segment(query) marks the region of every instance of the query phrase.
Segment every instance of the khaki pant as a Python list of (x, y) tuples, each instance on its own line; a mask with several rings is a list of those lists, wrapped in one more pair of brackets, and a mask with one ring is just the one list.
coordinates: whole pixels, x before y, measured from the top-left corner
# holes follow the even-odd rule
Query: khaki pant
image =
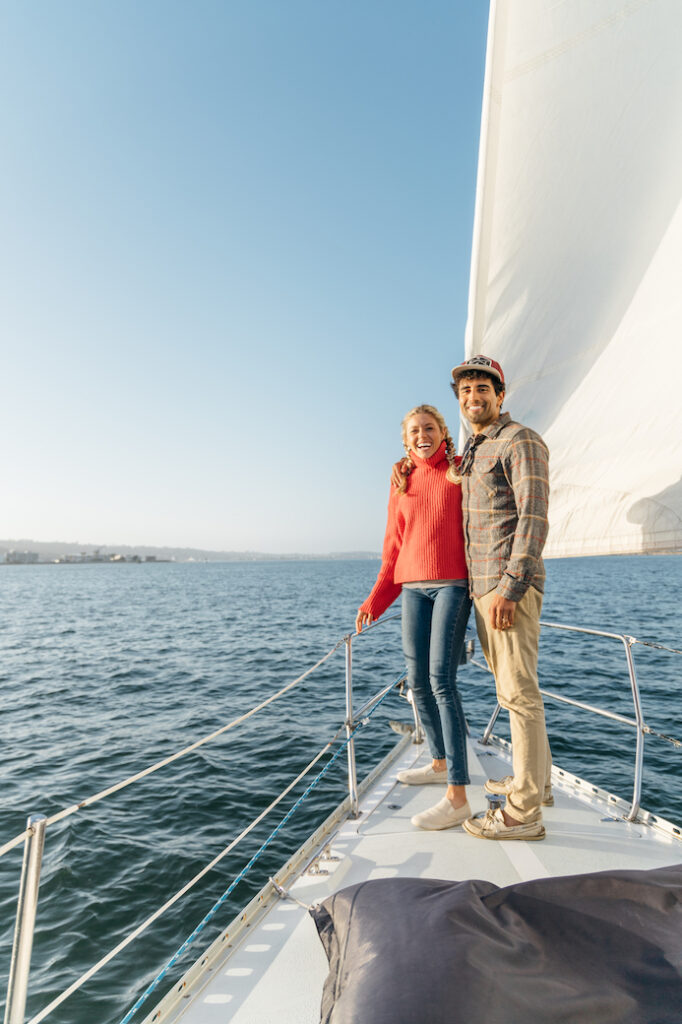
[(507, 797), (505, 810), (514, 818), (524, 823), (540, 820), (542, 795), (551, 785), (551, 755), (546, 732), (544, 708), (538, 682), (537, 665), (542, 595), (531, 586), (516, 607), (514, 626), (507, 630), (494, 630), (490, 624), (488, 612), (496, 591), (474, 599), (478, 636), (489, 667), (494, 674), (498, 701), (509, 712), (511, 732), (514, 784), (511, 792)]

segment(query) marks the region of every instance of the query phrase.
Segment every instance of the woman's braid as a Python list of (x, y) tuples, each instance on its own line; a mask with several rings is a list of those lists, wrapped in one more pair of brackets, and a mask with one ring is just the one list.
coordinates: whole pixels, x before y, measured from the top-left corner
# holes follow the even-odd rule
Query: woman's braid
[(398, 493), (405, 493), (407, 489), (408, 478), (414, 468), (411, 450), (409, 446), (405, 441), (404, 446), (406, 455), (402, 462), (402, 475), (400, 484), (398, 487)]
[(445, 452), (449, 467), (446, 475), (448, 480), (455, 484), (461, 484), (461, 477), (455, 463), (456, 457), (456, 451), (454, 443), (447, 427), (445, 433), (445, 439), (446, 447)]

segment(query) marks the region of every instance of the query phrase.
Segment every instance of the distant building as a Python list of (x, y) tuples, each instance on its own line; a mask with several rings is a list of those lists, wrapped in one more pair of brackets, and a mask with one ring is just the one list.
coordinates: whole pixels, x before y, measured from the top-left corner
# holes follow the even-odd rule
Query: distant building
[(39, 556), (37, 552), (27, 551), (23, 551), (9, 550), (5, 556), (5, 562), (13, 564), (34, 564), (39, 562)]

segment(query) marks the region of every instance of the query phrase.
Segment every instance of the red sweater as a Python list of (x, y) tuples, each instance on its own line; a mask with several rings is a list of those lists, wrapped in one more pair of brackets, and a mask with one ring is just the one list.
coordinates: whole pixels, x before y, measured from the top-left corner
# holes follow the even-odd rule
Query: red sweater
[(374, 587), (360, 610), (378, 618), (400, 594), (403, 583), (434, 580), (467, 579), (462, 526), (462, 488), (445, 478), (448, 467), (444, 441), (437, 452), (428, 459), (414, 458), (415, 465), (408, 479), (407, 490), (403, 495), (392, 486), (388, 508), (388, 518), (382, 554), (382, 565)]

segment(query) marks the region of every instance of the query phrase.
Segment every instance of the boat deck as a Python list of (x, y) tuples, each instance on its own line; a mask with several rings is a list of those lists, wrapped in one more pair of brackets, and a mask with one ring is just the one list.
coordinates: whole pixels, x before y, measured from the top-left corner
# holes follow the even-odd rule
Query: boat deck
[[(626, 822), (604, 795), (555, 769), (554, 806), (542, 809), (547, 836), (543, 842), (494, 842), (475, 839), (460, 828), (438, 832), (424, 832), (411, 825), (411, 817), (440, 799), (440, 786), (408, 787), (395, 782), (396, 771), (428, 761), (426, 748), (404, 743), (396, 759), (363, 795), (359, 819), (345, 819), (319, 845), (287, 891), (306, 906), (319, 901), (340, 888), (370, 879), (400, 876), (413, 876), (460, 880), (480, 877), (501, 886), (535, 878), (606, 870), (652, 868), (679, 863), (682, 851), (679, 835), (644, 824)], [(328, 964), (313, 922), (304, 907), (289, 899), (274, 898), (261, 908), (236, 942), (213, 958), (197, 985), (185, 984), (182, 997), (164, 1001), (148, 1021), (180, 1021), (185, 1024), (311, 1024), (319, 1021), (320, 998)], [(487, 806), (482, 787), (487, 777), (500, 777), (510, 772), (508, 751), (470, 742), (469, 759), (472, 783), (468, 793), (474, 814)]]

